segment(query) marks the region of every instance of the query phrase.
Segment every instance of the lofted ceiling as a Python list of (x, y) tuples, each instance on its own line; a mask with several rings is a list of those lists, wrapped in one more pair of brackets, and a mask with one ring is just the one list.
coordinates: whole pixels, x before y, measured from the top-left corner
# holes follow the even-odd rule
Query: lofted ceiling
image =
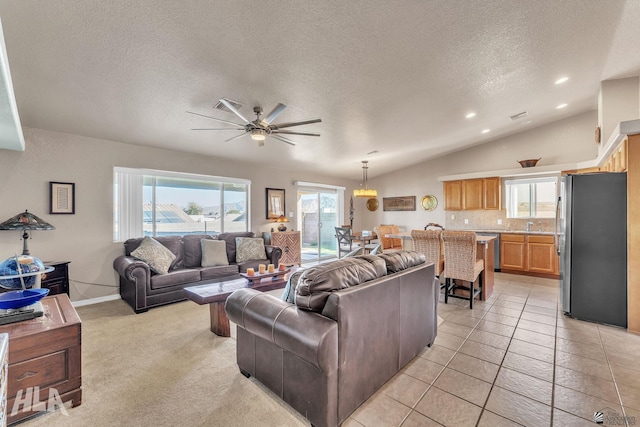
[[(639, 75), (640, 2), (633, 0), (561, 0), (407, 1), (369, 0), (299, 2), (295, 1), (97, 0), (2, 0), (0, 14), (19, 116), (23, 126), (259, 163), (290, 161), (299, 169), (355, 180), (361, 177), (360, 160), (369, 160), (371, 177), (596, 108), (600, 80)], [(267, 113), (279, 102), (288, 105), (276, 122), (321, 118), (323, 122), (290, 129), (321, 133), (322, 137), (294, 136), (295, 148), (268, 137), (263, 148), (247, 136), (225, 143), (237, 131), (194, 131), (190, 128), (225, 127), (214, 121), (184, 113), (191, 111), (236, 122), (235, 115), (212, 107), (223, 96), (241, 103), (244, 115), (253, 118), (252, 107), (260, 104)], [(508, 117), (527, 110), (526, 119), (512, 120)], [(562, 75), (570, 78), (562, 85), (553, 84)], [(473, 119), (464, 118), (471, 110), (477, 114)]]

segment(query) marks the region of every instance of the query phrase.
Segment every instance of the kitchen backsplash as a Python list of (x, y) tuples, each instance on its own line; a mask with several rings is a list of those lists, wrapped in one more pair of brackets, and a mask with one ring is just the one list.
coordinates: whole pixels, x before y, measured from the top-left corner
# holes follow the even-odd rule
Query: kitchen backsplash
[[(492, 230), (515, 231), (521, 231), (525, 230), (529, 221), (533, 222), (530, 228), (531, 231), (553, 232), (555, 225), (555, 218), (512, 219), (506, 217), (506, 210), (478, 210), (474, 211), (447, 211), (446, 216), (445, 229)], [(500, 219), (501, 224), (497, 224)]]

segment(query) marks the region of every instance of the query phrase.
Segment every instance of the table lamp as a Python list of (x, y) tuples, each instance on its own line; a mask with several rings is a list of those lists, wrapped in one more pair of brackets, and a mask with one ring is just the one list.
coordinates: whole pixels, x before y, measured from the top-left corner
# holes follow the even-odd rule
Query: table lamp
[(276, 223), (279, 223), (278, 228), (277, 226), (278, 231), (282, 232), (287, 230), (285, 223), (289, 222), (288, 218), (286, 216), (282, 215), (275, 220)]
[(33, 214), (25, 210), (25, 212), (14, 216), (0, 224), (0, 230), (22, 230), (23, 232), (22, 236), (23, 242), (23, 250), (22, 255), (30, 255), (27, 242), (29, 238), (28, 230), (54, 230), (55, 227)]

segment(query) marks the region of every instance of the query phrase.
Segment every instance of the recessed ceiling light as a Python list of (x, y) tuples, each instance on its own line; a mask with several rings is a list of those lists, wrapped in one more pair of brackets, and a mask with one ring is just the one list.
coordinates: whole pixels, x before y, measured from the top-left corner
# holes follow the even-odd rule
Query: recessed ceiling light
[(490, 129), (485, 129), (481, 131), (482, 134), (486, 134), (486, 133), (490, 132)]
[(526, 120), (528, 121), (524, 121), (519, 124), (523, 125), (527, 125), (533, 122), (530, 120)]
[(564, 103), (559, 105), (555, 108), (558, 109), (562, 109), (568, 106), (568, 104)]
[(569, 78), (567, 77), (562, 77), (555, 81), (556, 86), (564, 83), (568, 81)]
[(472, 118), (476, 116), (476, 113), (475, 112), (472, 112), (468, 113), (465, 117), (468, 119)]

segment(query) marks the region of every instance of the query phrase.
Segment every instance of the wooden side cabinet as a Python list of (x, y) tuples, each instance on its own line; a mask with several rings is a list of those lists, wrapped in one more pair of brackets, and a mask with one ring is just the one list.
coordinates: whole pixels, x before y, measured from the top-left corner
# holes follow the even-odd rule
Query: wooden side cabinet
[(463, 210), (463, 198), (462, 181), (446, 181), (443, 183), (444, 199), (444, 210)]
[(524, 272), (539, 276), (554, 278), (559, 276), (559, 261), (555, 246), (554, 236), (546, 235), (525, 234), (515, 233), (511, 234), (505, 233), (501, 233), (501, 270), (505, 272)]
[(493, 177), (491, 178), (483, 178), (483, 209), (490, 210), (501, 210), (501, 181), (500, 177)]
[(491, 177), (466, 180), (446, 181), (443, 182), (444, 206), (444, 210), (497, 210), (501, 209), (501, 181), (500, 177)]
[(501, 270), (526, 271), (527, 267), (526, 262), (526, 243), (524, 234), (501, 234), (501, 239), (500, 243), (501, 247)]
[(555, 247), (554, 236), (547, 236), (529, 235), (527, 248), (528, 256), (528, 272), (556, 275), (559, 274), (558, 261), (558, 256)]
[(483, 179), (475, 179), (471, 180), (462, 180), (463, 196), (463, 210), (479, 210), (483, 209)]
[(69, 296), (69, 278), (68, 267), (69, 261), (48, 261), (43, 263), (47, 266), (55, 267), (53, 271), (44, 274), (44, 276), (41, 280), (41, 288), (48, 288), (50, 291), (49, 295), (53, 295), (65, 293)]
[[(80, 405), (82, 400), (81, 379), (81, 321), (66, 294), (45, 297), (41, 302), (45, 315), (37, 318), (0, 326), (0, 333), (7, 333), (9, 337), (9, 346), (7, 382), (7, 409), (12, 412), (16, 398), (25, 399), (25, 394), (38, 386), (40, 401), (47, 401), (51, 389), (55, 389), (62, 402), (71, 402), (72, 407)], [(8, 424), (13, 423), (47, 409), (46, 405), (32, 405), (30, 400), (18, 408), (18, 412), (7, 417)]]
[(286, 231), (282, 232), (275, 232), (271, 233), (271, 245), (281, 247), (282, 249), (282, 256), (279, 262), (288, 265), (292, 265), (296, 264), (301, 267), (301, 236), (299, 231)]

